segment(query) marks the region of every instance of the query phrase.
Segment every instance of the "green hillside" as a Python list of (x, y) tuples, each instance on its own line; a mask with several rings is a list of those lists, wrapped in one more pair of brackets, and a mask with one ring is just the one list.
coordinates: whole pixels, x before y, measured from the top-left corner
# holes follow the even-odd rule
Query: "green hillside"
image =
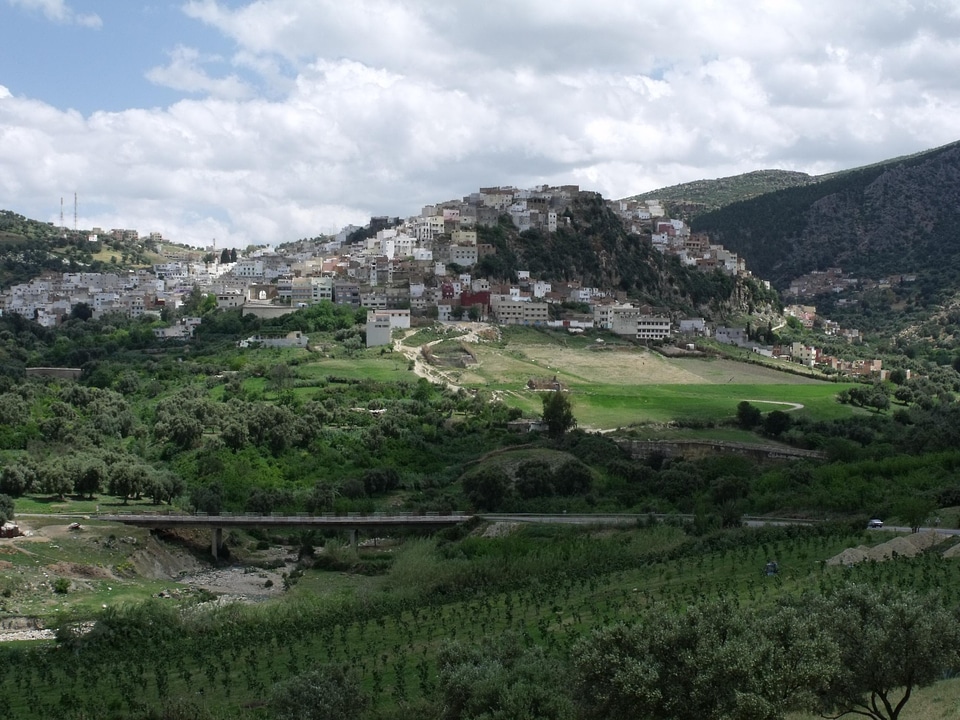
[[(956, 386), (946, 379), (903, 382), (912, 394), (889, 406), (893, 385), (839, 385), (714, 356), (668, 358), (615, 337), (518, 328), (477, 334), (476, 365), (436, 370), (426, 381), (417, 342), (443, 337), (439, 326), (412, 334), (399, 350), (362, 347), (361, 312), (324, 302), (271, 321), (199, 305), (183, 309), (205, 314), (193, 342), (167, 345), (154, 338), (150, 319), (73, 319), (48, 330), (15, 315), (0, 317), (0, 492), (11, 497), (34, 534), (0, 544), (0, 621), (22, 624), (37, 616), (57, 630), (56, 639), (0, 646), (0, 702), (14, 718), (218, 719), (281, 720), (339, 697), (335, 718), (368, 719), (531, 717), (565, 720), (633, 716), (595, 703), (596, 678), (614, 677), (618, 656), (600, 652), (610, 636), (629, 626), (633, 640), (617, 644), (627, 658), (643, 643), (643, 625), (670, 633), (664, 654), (642, 651), (644, 661), (671, 662), (678, 641), (696, 644), (686, 671), (711, 686), (697, 697), (695, 713), (652, 706), (649, 717), (718, 717), (717, 705), (746, 692), (770, 704), (765, 719), (815, 705), (841, 708), (847, 697), (811, 693), (844, 671), (846, 643), (833, 634), (848, 626), (851, 593), (882, 617), (859, 656), (904, 658), (885, 649), (906, 617), (913, 655), (931, 659), (921, 675), (896, 675), (928, 684), (955, 665), (951, 609), (960, 598), (960, 581), (949, 539), (936, 549), (909, 554), (903, 538), (889, 561), (837, 567), (826, 562), (843, 552), (875, 550), (891, 533), (865, 530), (868, 516), (907, 525), (958, 523), (960, 443)], [(220, 562), (210, 560), (210, 534), (128, 532), (92, 515), (128, 509), (295, 515), (453, 511), (552, 513), (566, 520), (580, 514), (630, 513), (629, 526), (518, 527), (511, 523), (473, 523), (432, 537), (379, 533), (354, 552), (335, 532), (226, 531)], [(510, 422), (538, 416), (544, 395), (526, 387), (526, 378), (549, 373), (565, 382), (575, 418), (613, 432), (515, 433)], [(310, 349), (236, 348), (237, 338), (297, 330), (310, 336)], [(778, 683), (756, 685), (770, 667), (797, 676), (770, 658), (813, 664), (790, 694)], [(80, 366), (79, 382), (25, 377), (23, 367), (39, 365)], [(731, 651), (748, 670), (733, 679), (713, 675)], [(742, 528), (744, 514), (794, 519), (784, 526)], [(785, 448), (807, 451), (802, 459), (784, 460)], [(650, 442), (663, 443), (645, 456), (632, 450)], [(775, 577), (764, 574), (771, 559), (779, 564)], [(716, 627), (736, 643), (719, 642)]]
[(783, 189), (807, 185), (819, 180), (805, 173), (772, 169), (754, 171), (738, 175), (714, 179), (705, 179), (671, 186), (632, 196), (627, 200), (661, 200), (670, 214), (691, 219), (733, 203)]
[(814, 270), (837, 266), (858, 277), (875, 279), (898, 273), (915, 273), (923, 276), (928, 284), (947, 290), (960, 284), (960, 153), (960, 144), (955, 143), (932, 151), (834, 175), (813, 184), (782, 190), (733, 204), (696, 218), (691, 226), (742, 255), (753, 272), (783, 289), (795, 278)]
[(681, 313), (699, 315), (719, 321), (749, 313), (749, 309), (776, 306), (777, 298), (751, 279), (732, 277), (719, 271), (706, 273), (682, 264), (674, 257), (661, 254), (642, 238), (631, 235), (599, 194), (583, 192), (571, 202), (556, 232), (533, 230), (518, 232), (506, 215), (496, 227), (478, 227), (478, 242), (493, 246), (497, 253), (484, 256), (475, 268), (475, 274), (497, 280), (515, 279), (518, 270), (528, 270), (532, 277), (553, 282), (578, 281), (584, 286), (625, 292), (633, 299)]

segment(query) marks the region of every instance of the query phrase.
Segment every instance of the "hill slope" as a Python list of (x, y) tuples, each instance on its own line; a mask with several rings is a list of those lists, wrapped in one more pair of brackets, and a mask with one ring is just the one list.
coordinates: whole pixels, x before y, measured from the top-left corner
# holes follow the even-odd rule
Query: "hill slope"
[(715, 320), (747, 313), (760, 306), (776, 304), (776, 298), (750, 280), (732, 277), (719, 272), (705, 273), (681, 264), (675, 257), (665, 256), (654, 249), (648, 238), (629, 234), (620, 220), (599, 194), (582, 191), (571, 203), (557, 232), (534, 230), (518, 232), (507, 217), (494, 228), (478, 228), (478, 241), (492, 245), (497, 254), (485, 256), (476, 268), (477, 274), (497, 280), (515, 279), (518, 270), (528, 270), (533, 277), (553, 282), (580, 281), (582, 286), (622, 291), (639, 300), (684, 314), (700, 314)]
[(783, 289), (798, 275), (836, 265), (863, 278), (877, 278), (897, 273), (918, 273), (946, 288), (960, 283), (960, 158), (960, 142), (908, 158), (902, 158), (832, 176), (812, 184), (782, 190), (730, 205), (694, 219), (693, 230), (707, 232), (718, 242), (742, 255), (755, 273)]
[(670, 208), (672, 213), (684, 216), (691, 219), (704, 213), (719, 209), (734, 202), (745, 200), (782, 189), (807, 185), (817, 181), (815, 177), (805, 173), (790, 171), (770, 169), (755, 171), (739, 175), (679, 184), (632, 196), (629, 200), (659, 200)]

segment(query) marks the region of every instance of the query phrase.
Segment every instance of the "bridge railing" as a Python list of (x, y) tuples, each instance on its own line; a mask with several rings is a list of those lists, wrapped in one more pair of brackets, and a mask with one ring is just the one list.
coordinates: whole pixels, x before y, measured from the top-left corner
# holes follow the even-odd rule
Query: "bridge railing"
[(103, 517), (143, 518), (170, 518), (225, 519), (254, 520), (259, 519), (277, 521), (300, 521), (312, 519), (327, 520), (373, 519), (373, 520), (429, 518), (456, 517), (470, 517), (475, 514), (470, 511), (402, 511), (386, 512), (382, 511), (346, 512), (326, 512), (319, 514), (304, 513), (288, 514), (277, 512), (266, 514), (247, 512), (240, 513), (224, 512), (213, 514), (201, 511), (190, 512), (178, 509), (166, 509), (151, 511), (125, 509), (108, 512), (99, 511), (98, 516)]

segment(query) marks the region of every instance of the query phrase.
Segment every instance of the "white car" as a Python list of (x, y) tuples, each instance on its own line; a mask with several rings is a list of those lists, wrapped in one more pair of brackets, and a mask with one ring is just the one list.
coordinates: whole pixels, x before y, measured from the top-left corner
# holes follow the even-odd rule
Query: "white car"
[(876, 518), (869, 520), (867, 527), (871, 529), (877, 529), (883, 527), (883, 521), (879, 519)]

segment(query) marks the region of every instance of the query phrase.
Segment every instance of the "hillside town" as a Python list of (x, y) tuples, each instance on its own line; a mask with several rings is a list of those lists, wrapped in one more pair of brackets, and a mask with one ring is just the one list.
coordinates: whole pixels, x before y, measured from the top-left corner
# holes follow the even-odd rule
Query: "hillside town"
[[(164, 247), (163, 260), (147, 268), (114, 273), (75, 272), (44, 276), (13, 286), (0, 297), (1, 312), (19, 314), (50, 328), (59, 324), (79, 303), (87, 306), (94, 318), (117, 312), (129, 317), (153, 316), (160, 320), (175, 316), (194, 289), (215, 297), (218, 308), (271, 319), (323, 301), (367, 309), (366, 347), (389, 345), (393, 330), (411, 327), (412, 317), (444, 322), (466, 320), (560, 328), (576, 334), (596, 327), (636, 341), (659, 343), (674, 340), (688, 347), (704, 336), (743, 347), (762, 355), (786, 358), (808, 366), (819, 365), (850, 374), (882, 374), (878, 361), (845, 364), (812, 348), (764, 346), (750, 340), (747, 328), (715, 327), (698, 317), (678, 317), (659, 307), (631, 305), (622, 291), (586, 286), (577, 281), (551, 282), (518, 270), (515, 283), (495, 283), (476, 272), (484, 257), (496, 253), (495, 247), (478, 241), (477, 228), (494, 226), (507, 217), (518, 231), (535, 230), (554, 232), (569, 221), (568, 205), (581, 192), (577, 186), (539, 187), (527, 190), (489, 186), (461, 199), (425, 206), (418, 215), (407, 218), (373, 217), (368, 227), (345, 226), (335, 237), (300, 241), (276, 248), (257, 247), (239, 256), (236, 251), (197, 250), (166, 244), (158, 232), (145, 237), (151, 247)], [(669, 218), (657, 201), (611, 201), (607, 204), (633, 234), (648, 236), (654, 248), (704, 272), (717, 270), (731, 275), (750, 276), (743, 260), (703, 234), (693, 233), (682, 220)], [(159, 339), (189, 340), (201, 319), (182, 317), (153, 331)], [(137, 230), (93, 228), (90, 239), (105, 235), (128, 243), (140, 240)], [(251, 338), (246, 343), (305, 346), (308, 339), (299, 337)], [(856, 341), (858, 332), (823, 325), (832, 333)], [(807, 327), (809, 312), (794, 308)]]
[(841, 268), (831, 267), (824, 270), (813, 271), (797, 278), (791, 282), (784, 296), (798, 299), (814, 297), (818, 295), (837, 294), (853, 289), (866, 290), (878, 289), (882, 290), (916, 282), (917, 275), (913, 273), (889, 275), (878, 280), (864, 279), (859, 279), (846, 274)]

